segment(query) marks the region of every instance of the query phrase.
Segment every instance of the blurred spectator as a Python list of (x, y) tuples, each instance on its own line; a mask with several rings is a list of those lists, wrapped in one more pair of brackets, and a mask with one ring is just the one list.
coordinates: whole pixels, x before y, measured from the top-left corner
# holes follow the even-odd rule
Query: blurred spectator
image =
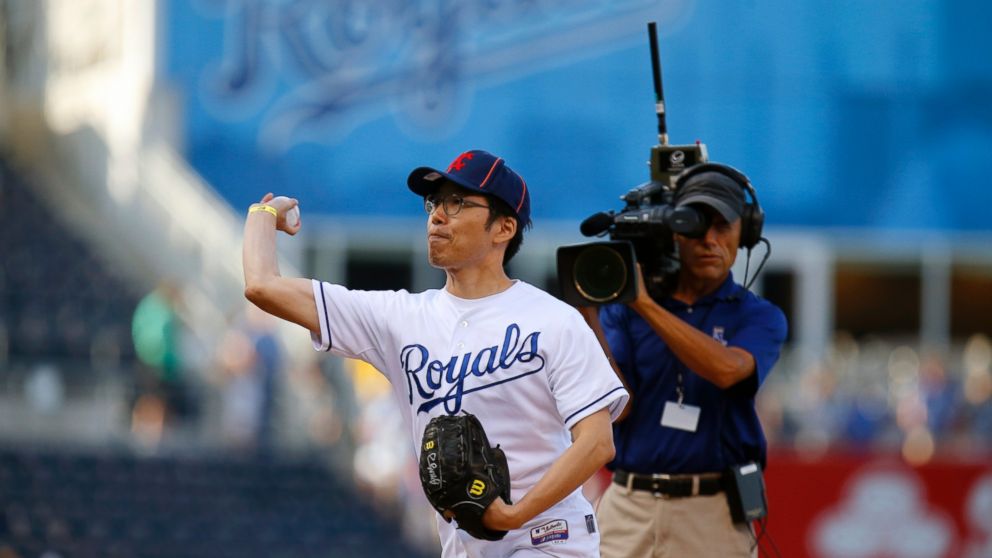
[(964, 399), (967, 404), (962, 407), (974, 444), (987, 450), (992, 449), (992, 342), (986, 334), (975, 334), (967, 341), (963, 353), (964, 380), (962, 390)]
[(935, 353), (931, 352), (925, 356), (920, 369), (920, 389), (926, 408), (927, 424), (931, 431), (937, 434), (950, 434), (953, 429), (956, 415), (963, 398), (960, 382), (950, 377), (946, 366), (945, 359)]
[(273, 330), (274, 324), (273, 318), (250, 304), (239, 323), (227, 333), (221, 343), (218, 358), (220, 366), (221, 410), (221, 429), (225, 442), (236, 449), (266, 451), (272, 450), (275, 392), (277, 379), (282, 365), (281, 349)]
[(924, 463), (937, 455), (980, 455), (992, 451), (992, 343), (986, 334), (973, 334), (964, 343), (940, 352), (918, 346), (911, 340), (902, 344), (876, 338), (857, 339), (839, 332), (826, 358), (806, 369), (795, 368), (788, 352), (784, 356), (780, 374), (757, 403), (770, 442), (779, 447), (794, 447), (805, 452), (820, 452), (835, 448), (901, 451), (904, 458), (917, 464)]
[(136, 354), (144, 366), (138, 379), (138, 396), (132, 409), (132, 431), (144, 442), (150, 445), (156, 445), (165, 433), (165, 427), (188, 421), (196, 414), (195, 399), (183, 376), (183, 362), (180, 342), (183, 327), (178, 315), (178, 310), (181, 306), (181, 289), (174, 282), (166, 280), (141, 299), (134, 311), (132, 322), (132, 336)]

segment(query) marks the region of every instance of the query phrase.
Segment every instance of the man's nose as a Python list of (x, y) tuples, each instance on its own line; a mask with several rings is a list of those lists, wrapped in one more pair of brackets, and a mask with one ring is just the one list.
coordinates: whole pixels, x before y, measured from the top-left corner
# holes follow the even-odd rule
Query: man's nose
[(716, 227), (711, 225), (706, 230), (702, 237), (699, 238), (706, 243), (712, 243), (716, 241), (717, 235)]
[(435, 223), (441, 223), (445, 222), (448, 218), (447, 214), (443, 207), (443, 203), (438, 203), (433, 209), (429, 215), (430, 222)]

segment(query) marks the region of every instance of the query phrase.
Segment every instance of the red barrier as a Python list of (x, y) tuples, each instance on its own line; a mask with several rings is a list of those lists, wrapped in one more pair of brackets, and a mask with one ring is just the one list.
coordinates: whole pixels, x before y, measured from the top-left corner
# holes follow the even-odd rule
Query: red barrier
[[(776, 452), (769, 456), (766, 480), (769, 503), (767, 529), (782, 558), (992, 558), (992, 458), (979, 461), (937, 460), (919, 467), (910, 467), (896, 457), (831, 453), (815, 458), (804, 458), (796, 454)], [(767, 539), (762, 539), (761, 557), (776, 555)]]

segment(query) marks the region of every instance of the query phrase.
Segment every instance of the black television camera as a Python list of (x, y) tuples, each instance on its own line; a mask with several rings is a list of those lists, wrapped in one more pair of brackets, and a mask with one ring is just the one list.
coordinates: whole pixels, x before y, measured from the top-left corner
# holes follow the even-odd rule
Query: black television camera
[(637, 293), (636, 265), (640, 261), (648, 291), (653, 295), (662, 296), (669, 285), (666, 279), (678, 271), (678, 258), (672, 232), (691, 237), (701, 236), (709, 228), (704, 215), (690, 207), (674, 208), (673, 200), (676, 177), (687, 168), (707, 162), (706, 146), (698, 141), (692, 145), (669, 145), (665, 119), (665, 111), (655, 22), (648, 23), (660, 144), (651, 148), (651, 181), (630, 190), (620, 198), (627, 204), (622, 210), (596, 213), (583, 221), (579, 230), (586, 236), (600, 236), (608, 233), (611, 241), (560, 247), (557, 252), (557, 268), (559, 285), (563, 299), (572, 305), (583, 306), (632, 301)]

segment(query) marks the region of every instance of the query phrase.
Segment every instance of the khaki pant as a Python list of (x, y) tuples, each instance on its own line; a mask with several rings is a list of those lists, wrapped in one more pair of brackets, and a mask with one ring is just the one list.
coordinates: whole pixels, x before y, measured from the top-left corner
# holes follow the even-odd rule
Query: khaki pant
[(757, 550), (753, 536), (747, 526), (732, 523), (725, 494), (679, 498), (656, 497), (650, 492), (627, 489), (611, 482), (598, 504), (597, 517), (600, 528), (602, 558), (724, 558), (728, 557), (757, 558)]

